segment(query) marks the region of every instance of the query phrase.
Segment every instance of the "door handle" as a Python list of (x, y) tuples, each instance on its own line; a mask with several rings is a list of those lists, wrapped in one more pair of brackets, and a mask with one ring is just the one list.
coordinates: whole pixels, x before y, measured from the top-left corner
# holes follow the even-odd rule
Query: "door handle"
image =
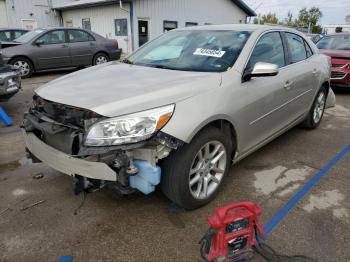
[(288, 90), (289, 90), (294, 82), (289, 80), (287, 80), (284, 85), (284, 88)]
[(68, 48), (68, 45), (64, 44), (63, 43), (62, 48)]
[(95, 44), (94, 43), (90, 43), (90, 46), (95, 46)]

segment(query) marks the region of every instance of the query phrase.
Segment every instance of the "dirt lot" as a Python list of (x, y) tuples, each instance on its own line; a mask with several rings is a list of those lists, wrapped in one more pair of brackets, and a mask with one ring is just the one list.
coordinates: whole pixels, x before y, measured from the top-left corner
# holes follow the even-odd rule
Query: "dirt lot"
[[(159, 191), (149, 196), (138, 194), (126, 197), (117, 196), (114, 192), (105, 190), (89, 195), (84, 205), (76, 216), (73, 211), (80, 205), (81, 197), (73, 195), (71, 178), (55, 171), (43, 164), (31, 164), (24, 158), (24, 147), (19, 127), (23, 113), (30, 105), (33, 91), (42, 84), (70, 71), (57, 72), (59, 73), (41, 74), (23, 81), (23, 90), (7, 103), (1, 104), (13, 119), (16, 124), (11, 127), (0, 126), (0, 261), (56, 261), (62, 256), (73, 256), (74, 261), (200, 261), (198, 241), (207, 229), (206, 217), (218, 207), (232, 202), (245, 200), (254, 201), (261, 205), (264, 211), (260, 221), (264, 224), (308, 181), (340, 151), (350, 143), (350, 92), (337, 92), (337, 107), (327, 110), (323, 123), (317, 130), (309, 131), (295, 128), (231, 168), (222, 191), (212, 203), (196, 211), (188, 212), (173, 207), (169, 201)], [(350, 154), (348, 154), (327, 173), (267, 237), (267, 242), (280, 252), (287, 254), (301, 254), (313, 257), (321, 261), (350, 261)], [(44, 174), (43, 179), (33, 179), (33, 175)], [(24, 208), (40, 201), (45, 201), (28, 209)]]

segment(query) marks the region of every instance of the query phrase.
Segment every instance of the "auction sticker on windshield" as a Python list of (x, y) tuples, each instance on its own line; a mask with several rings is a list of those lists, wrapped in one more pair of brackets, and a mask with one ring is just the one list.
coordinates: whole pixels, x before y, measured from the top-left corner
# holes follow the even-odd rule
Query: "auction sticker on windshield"
[(221, 58), (225, 53), (225, 51), (215, 50), (201, 48), (197, 48), (193, 54), (194, 55), (208, 56), (212, 57), (216, 57)]

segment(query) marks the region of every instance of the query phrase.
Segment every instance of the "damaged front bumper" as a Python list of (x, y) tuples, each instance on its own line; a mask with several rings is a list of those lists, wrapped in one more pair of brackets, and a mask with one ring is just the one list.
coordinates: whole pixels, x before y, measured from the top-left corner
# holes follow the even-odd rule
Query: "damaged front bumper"
[(159, 131), (154, 136), (147, 140), (136, 143), (116, 146), (88, 147), (83, 144), (86, 130), (83, 123), (90, 119), (98, 121), (99, 116), (83, 109), (73, 108), (48, 101), (41, 101), (40, 106), (34, 106), (29, 112), (25, 114), (22, 129), (28, 155), (34, 162), (42, 162), (63, 173), (75, 178), (75, 192), (90, 192), (108, 185), (123, 194), (127, 194), (138, 190), (145, 194), (149, 194), (155, 190), (155, 186), (160, 183), (161, 170), (157, 162), (167, 156), (184, 143), (177, 139)]
[(38, 159), (55, 169), (65, 174), (72, 176), (78, 175), (89, 178), (110, 181), (116, 181), (117, 177), (116, 172), (110, 168), (107, 164), (100, 162), (94, 162), (81, 159), (71, 156), (55, 149), (46, 144), (42, 141), (33, 133), (23, 130), (23, 135), (25, 142), (26, 148)]

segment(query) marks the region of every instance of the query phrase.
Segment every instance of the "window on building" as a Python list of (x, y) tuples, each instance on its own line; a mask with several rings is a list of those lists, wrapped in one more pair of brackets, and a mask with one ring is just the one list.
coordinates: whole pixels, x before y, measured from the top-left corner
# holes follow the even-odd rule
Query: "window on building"
[(178, 26), (178, 22), (176, 21), (164, 21), (163, 28), (164, 26), (164, 32), (167, 32), (177, 28)]
[(65, 26), (68, 27), (73, 27), (73, 21), (72, 20), (68, 20), (66, 21), (65, 22)]
[(126, 36), (128, 35), (127, 30), (127, 19), (115, 19), (115, 35), (118, 36)]
[(91, 25), (90, 18), (85, 18), (83, 19), (82, 20), (82, 28), (87, 30), (91, 30)]
[(65, 43), (65, 31), (63, 30), (54, 30), (56, 31), (51, 31), (47, 33), (39, 39), (42, 40), (44, 45), (51, 44), (58, 44)]
[(196, 26), (199, 24), (195, 22), (186, 22), (185, 25), (187, 27)]
[(94, 38), (88, 33), (84, 31), (80, 30), (68, 30), (68, 36), (69, 42), (81, 42), (94, 41)]
[(290, 55), (291, 63), (295, 63), (303, 60), (307, 58), (307, 56), (303, 38), (301, 36), (291, 33), (286, 33), (287, 40), (290, 53)]

